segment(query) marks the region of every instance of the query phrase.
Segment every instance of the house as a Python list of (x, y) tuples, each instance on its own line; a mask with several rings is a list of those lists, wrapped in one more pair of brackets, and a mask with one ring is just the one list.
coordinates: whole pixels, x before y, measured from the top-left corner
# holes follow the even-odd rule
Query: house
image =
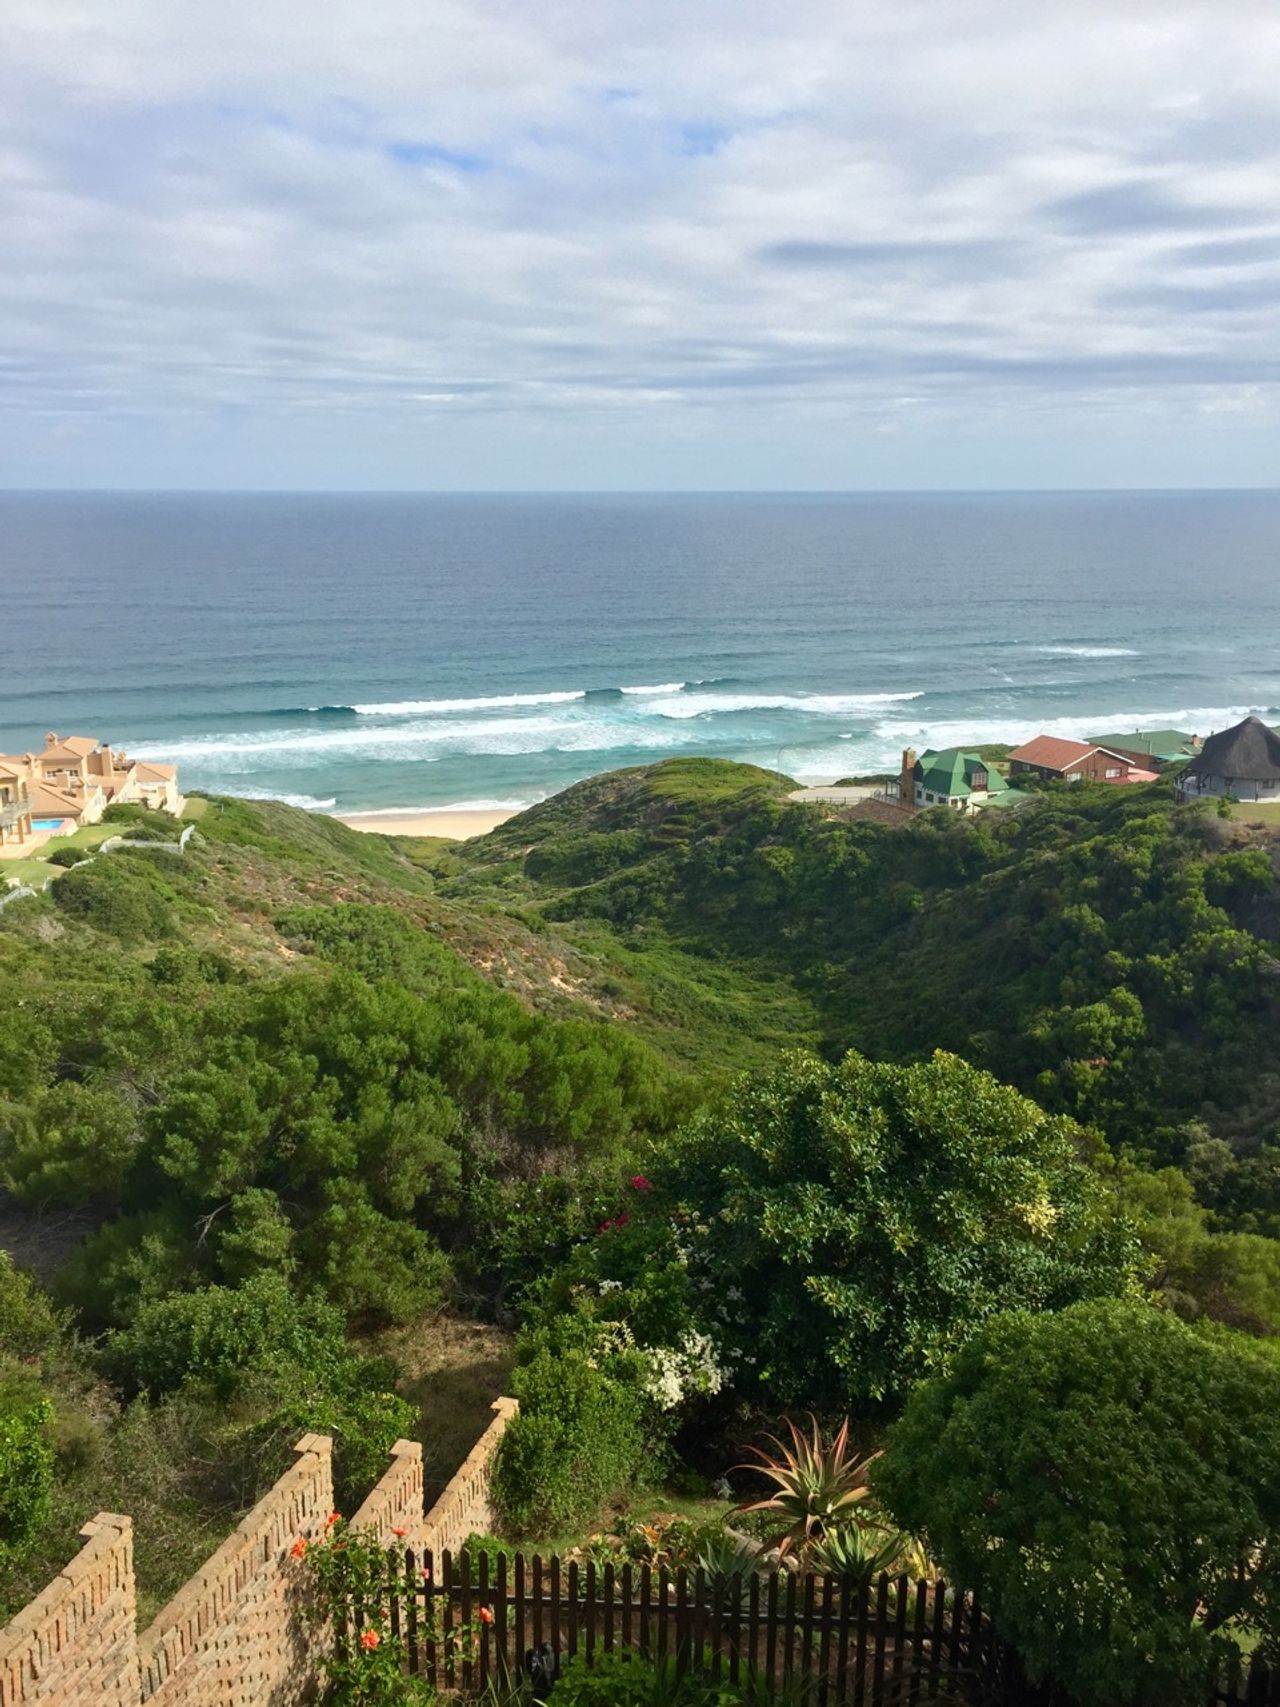
[(1011, 792), (1003, 776), (977, 754), (960, 749), (928, 750), (917, 759), (913, 750), (909, 748), (903, 752), (899, 786), (899, 801), (918, 809), (939, 804), (947, 805), (962, 811), (999, 802)]
[(1045, 780), (1086, 780), (1113, 783), (1126, 783), (1156, 780), (1156, 773), (1135, 763), (1125, 754), (1095, 743), (1076, 741), (1042, 734), (1013, 750), (1009, 756), (1009, 776), (1037, 776)]
[(30, 794), (31, 771), (26, 759), (0, 754), (0, 849), (11, 849), (28, 844), (33, 834), (33, 810)]
[(77, 826), (99, 822), (107, 805), (115, 803), (135, 803), (180, 816), (185, 803), (177, 784), (177, 773), (173, 766), (133, 760), (104, 742), (87, 737), (61, 737), (50, 731), (40, 752), (23, 755), (30, 768), (30, 791), (35, 819), (71, 819)]
[(1206, 796), (1233, 796), (1239, 800), (1256, 801), (1280, 800), (1280, 735), (1254, 715), (1227, 730), (1210, 735), (1177, 780), (1178, 795), (1184, 799)]
[(1198, 735), (1170, 729), (1159, 729), (1095, 735), (1088, 737), (1090, 743), (1127, 757), (1139, 768), (1159, 771), (1173, 765), (1179, 765), (1194, 757), (1200, 749), (1201, 741)]

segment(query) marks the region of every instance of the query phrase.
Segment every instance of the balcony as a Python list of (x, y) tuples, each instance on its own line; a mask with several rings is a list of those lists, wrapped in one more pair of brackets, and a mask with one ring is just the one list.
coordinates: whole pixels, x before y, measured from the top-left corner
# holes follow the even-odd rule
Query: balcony
[(31, 802), (25, 798), (11, 803), (0, 803), (0, 827), (8, 828), (16, 824), (18, 820), (29, 815), (31, 811)]

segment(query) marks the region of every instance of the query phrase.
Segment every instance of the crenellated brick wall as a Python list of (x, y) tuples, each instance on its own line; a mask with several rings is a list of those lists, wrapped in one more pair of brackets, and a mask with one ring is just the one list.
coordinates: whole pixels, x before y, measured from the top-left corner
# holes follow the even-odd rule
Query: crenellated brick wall
[[(0, 1633), (0, 1707), (229, 1707), (295, 1707), (315, 1695), (320, 1641), (303, 1620), (304, 1573), (290, 1555), (297, 1538), (319, 1538), (333, 1505), (332, 1442), (327, 1436), (305, 1434), (295, 1448), (295, 1462), (141, 1635), (137, 1633), (131, 1519), (102, 1512), (81, 1532), (86, 1544), (63, 1572)], [(517, 1406), (515, 1400), (498, 1399), (493, 1421), (424, 1519), (422, 1447), (415, 1441), (397, 1441), (388, 1468), (351, 1521), (357, 1527), (371, 1526), (388, 1545), (403, 1528), (405, 1546), (457, 1549), (471, 1531), (492, 1529), (488, 1472), (494, 1450)]]
[(163, 1707), (281, 1707), (306, 1698), (315, 1675), (314, 1652), (303, 1619), (303, 1578), (288, 1551), (298, 1537), (319, 1538), (333, 1505), (332, 1440), (308, 1433), (295, 1446), (296, 1461), (138, 1639), (142, 1700)]
[[(391, 1448), (391, 1465), (350, 1520), (354, 1528), (374, 1527), (382, 1541), (388, 1545), (395, 1541), (416, 1549), (421, 1547), (424, 1507), (423, 1449), (419, 1442), (401, 1439)], [(405, 1532), (402, 1536), (396, 1534), (397, 1529)]]
[(101, 1707), (138, 1707), (139, 1676), (136, 1646), (136, 1603), (130, 1517), (101, 1512), (80, 1531), (86, 1543), (66, 1568), (0, 1633), (0, 1707), (39, 1702), (44, 1707), (72, 1707), (89, 1702)]
[(494, 1418), (425, 1517), (422, 1528), (422, 1547), (438, 1554), (445, 1550), (457, 1552), (472, 1532), (492, 1532), (496, 1523), (490, 1493), (490, 1477), (493, 1458), (502, 1435), (520, 1407), (515, 1399), (503, 1397), (493, 1402)]

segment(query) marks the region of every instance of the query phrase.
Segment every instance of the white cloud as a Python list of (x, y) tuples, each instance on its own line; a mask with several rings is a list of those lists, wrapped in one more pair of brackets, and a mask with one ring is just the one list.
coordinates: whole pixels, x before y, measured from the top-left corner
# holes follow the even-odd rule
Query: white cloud
[[(1030, 422), (1126, 413), (1141, 432), (1154, 404), (1218, 432), (1274, 415), (1280, 378), (1279, 23), (1271, 1), (1231, 5), (988, 0), (794, 0), (489, 3), (407, 0), (224, 0), (214, 8), (151, 0), (9, 0), (0, 94), (0, 410), (15, 420), (113, 422), (121, 433), (235, 414), (260, 425), (297, 416), (392, 419), (413, 435), (431, 418), (485, 417), (590, 443), (602, 419), (683, 436), (755, 429), (787, 441), (848, 426), (896, 439), (958, 423), (1016, 438)], [(93, 434), (56, 438), (73, 448), (91, 473)]]

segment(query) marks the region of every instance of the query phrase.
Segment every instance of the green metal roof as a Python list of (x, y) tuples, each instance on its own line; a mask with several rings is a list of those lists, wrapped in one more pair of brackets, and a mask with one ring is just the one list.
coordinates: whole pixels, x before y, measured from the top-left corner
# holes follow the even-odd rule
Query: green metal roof
[(1140, 752), (1167, 762), (1192, 756), (1195, 750), (1192, 744), (1193, 738), (1190, 733), (1171, 729), (1156, 729), (1087, 736), (1089, 743), (1096, 746), (1116, 748), (1130, 752)]
[(937, 751), (930, 750), (921, 755), (916, 767), (916, 779), (926, 791), (941, 795), (944, 799), (967, 798), (972, 791), (971, 784), (975, 771), (987, 772), (987, 789), (992, 795), (1007, 791), (1008, 785), (1002, 775), (977, 754), (956, 748)]

